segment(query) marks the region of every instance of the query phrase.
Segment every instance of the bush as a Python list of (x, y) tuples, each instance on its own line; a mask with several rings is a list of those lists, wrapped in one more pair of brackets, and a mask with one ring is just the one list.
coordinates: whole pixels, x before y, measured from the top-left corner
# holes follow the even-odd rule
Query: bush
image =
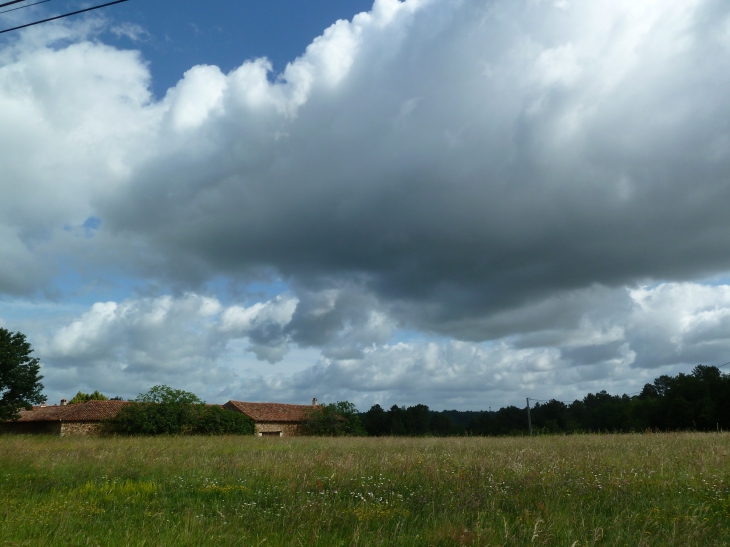
[(90, 394), (84, 393), (80, 391), (69, 401), (69, 405), (70, 404), (82, 403), (90, 401), (105, 401), (110, 399), (97, 390)]
[(205, 402), (193, 393), (182, 390), (174, 389), (165, 385), (156, 385), (150, 389), (147, 393), (141, 394), (136, 398), (136, 402), (147, 403), (176, 404), (196, 404), (201, 405)]
[(367, 434), (361, 423), (358, 412), (353, 403), (346, 401), (313, 407), (308, 411), (302, 426), (303, 434), (322, 436), (366, 436)]
[(197, 410), (192, 427), (191, 433), (195, 434), (212, 435), (236, 434), (245, 435), (253, 435), (255, 432), (255, 424), (249, 417), (241, 413), (228, 410), (218, 406), (205, 406)]
[(253, 421), (245, 415), (216, 406), (206, 406), (202, 400), (192, 393), (161, 385), (151, 388), (147, 393), (139, 395), (135, 402), (122, 407), (116, 417), (106, 423), (106, 431), (113, 434), (128, 435), (231, 434), (253, 434), (255, 429)]
[(116, 417), (109, 421), (107, 425), (108, 432), (125, 435), (157, 435), (166, 434), (171, 435), (184, 433), (191, 427), (195, 414), (194, 406), (189, 404), (171, 403), (140, 403), (136, 402), (122, 407)]

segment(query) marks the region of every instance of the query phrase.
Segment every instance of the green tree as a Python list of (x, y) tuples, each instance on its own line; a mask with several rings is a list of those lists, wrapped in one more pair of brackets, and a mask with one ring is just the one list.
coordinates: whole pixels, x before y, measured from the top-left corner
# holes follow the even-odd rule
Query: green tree
[(33, 403), (40, 403), (44, 401), (42, 393), (43, 386), (39, 381), (43, 378), (39, 374), (40, 368), (39, 359), (29, 356), (33, 351), (30, 344), (22, 333), (18, 332), (14, 333), (0, 327), (0, 423), (10, 419), (17, 419), (19, 409), (31, 409)]
[(370, 436), (382, 436), (390, 433), (388, 414), (386, 412), (379, 404), (375, 404), (367, 412), (362, 415), (361, 420), (365, 429)]
[(163, 434), (182, 434), (188, 432), (192, 427), (200, 408), (204, 406), (204, 402), (193, 393), (172, 388), (166, 385), (156, 385), (145, 393), (139, 395), (135, 400), (136, 404), (124, 406), (117, 415), (112, 424), (112, 430), (117, 433), (128, 434), (158, 435)]
[(429, 407), (422, 404), (418, 404), (406, 408), (404, 415), (404, 424), (409, 435), (414, 436), (420, 436), (430, 434), (430, 425), (431, 419)]
[(181, 404), (204, 404), (204, 401), (202, 400), (193, 393), (182, 390), (174, 389), (165, 385), (156, 385), (147, 392), (138, 396), (135, 400), (141, 403)]
[(430, 431), (433, 435), (444, 436), (452, 435), (455, 431), (450, 418), (445, 413), (437, 412), (432, 412), (430, 418)]
[(363, 436), (367, 434), (360, 421), (357, 409), (353, 403), (346, 401), (312, 407), (307, 413), (302, 427), (304, 434), (323, 436)]
[(233, 434), (242, 435), (253, 435), (255, 432), (255, 424), (253, 420), (247, 416), (241, 413), (228, 410), (220, 406), (214, 405), (204, 405), (196, 407), (193, 422), (190, 429), (190, 433), (204, 435), (229, 435)]
[(84, 393), (80, 391), (69, 401), (69, 404), (84, 403), (90, 401), (97, 401), (95, 400), (105, 401), (110, 399), (104, 395), (97, 390), (90, 394)]

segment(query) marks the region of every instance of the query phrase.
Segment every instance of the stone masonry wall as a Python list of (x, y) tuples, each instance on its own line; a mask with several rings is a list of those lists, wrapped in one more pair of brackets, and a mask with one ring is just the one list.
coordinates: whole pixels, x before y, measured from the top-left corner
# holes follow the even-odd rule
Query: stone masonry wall
[(61, 435), (61, 422), (11, 422), (9, 423), (0, 424), (0, 433), (19, 434), (32, 434)]
[(102, 426), (101, 422), (66, 422), (61, 425), (60, 436), (77, 436), (96, 435), (100, 434)]
[(281, 432), (281, 436), (297, 436), (301, 435), (301, 428), (300, 424), (292, 423), (256, 423), (256, 436), (262, 436), (262, 433), (269, 432)]

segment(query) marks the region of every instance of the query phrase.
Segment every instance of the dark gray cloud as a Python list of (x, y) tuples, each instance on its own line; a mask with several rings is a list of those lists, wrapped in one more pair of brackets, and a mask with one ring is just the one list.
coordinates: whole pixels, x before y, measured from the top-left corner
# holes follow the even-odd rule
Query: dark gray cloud
[[(694, 279), (730, 267), (726, 203), (730, 197), (730, 110), (724, 97), (730, 88), (726, 28), (729, 9), (716, 3), (677, 2), (638, 7), (610, 2), (570, 4), (561, 9), (548, 2), (430, 2), (413, 11), (402, 7), (394, 17), (341, 23), (338, 34), (325, 35), (317, 52), (309, 51), (273, 86), (249, 64), (227, 76), (199, 67), (173, 91), (159, 136), (170, 142), (136, 169), (129, 185), (98, 204), (111, 231), (121, 236), (131, 231), (168, 261), (158, 272), (194, 284), (214, 274), (242, 276), (267, 266), (301, 286), (352, 283), (404, 311), (403, 320), (415, 326), (473, 339), (491, 336), (472, 328), (482, 317), (599, 284), (614, 287), (650, 279)], [(171, 131), (187, 85), (198, 102), (215, 104), (188, 128)], [(322, 320), (319, 334), (301, 332), (303, 337), (326, 336), (327, 322)]]
[(291, 322), (285, 327), (291, 339), (301, 347), (321, 347), (324, 357), (337, 359), (360, 358), (365, 348), (389, 342), (397, 326), (396, 322), (372, 295), (359, 291), (351, 286), (341, 286), (320, 291), (313, 291), (302, 288), (298, 291), (299, 301)]
[(635, 392), (660, 374), (686, 371), (696, 363), (720, 364), (729, 353), (730, 287), (677, 283), (629, 291), (619, 288), (613, 297), (626, 303), (618, 310), (594, 310), (571, 326), (516, 333), (488, 343), (466, 342), (418, 334), (406, 336), (393, 327), (393, 319), (381, 310), (354, 326), (347, 321), (336, 321), (338, 326), (311, 330), (329, 335), (307, 344), (290, 336), (310, 317), (324, 317), (337, 311), (340, 294), (332, 291), (298, 300), (288, 293), (248, 306), (224, 306), (214, 298), (191, 294), (175, 298), (167, 296), (96, 304), (74, 319), (65, 318), (51, 327), (36, 318), (28, 332), (36, 341), (50, 390), (56, 400), (78, 385), (131, 397), (157, 383), (173, 384), (199, 393), (212, 401), (233, 398), (305, 402), (315, 396), (327, 401), (349, 399), (360, 405), (425, 403), (435, 407), (481, 408), (518, 403), (525, 397), (565, 399), (581, 397), (588, 391), (606, 389), (614, 393)]
[[(86, 285), (121, 276), (149, 297), (97, 304), (48, 338), (43, 350), (59, 387), (75, 376), (113, 379), (128, 390), (178, 375), (211, 394), (279, 393), (300, 399), (319, 387), (329, 397), (357, 394), (365, 402), (397, 397), (416, 402), (419, 393), (440, 404), (476, 405), (486, 390), (502, 402), (511, 394), (550, 384), (556, 395), (598, 385), (631, 386), (662, 368), (723, 361), (728, 352), (726, 286), (701, 282), (730, 270), (730, 219), (724, 208), (730, 196), (730, 5), (714, 0), (555, 2), (528, 0), (377, 0), (371, 12), (334, 24), (280, 75), (272, 75), (266, 59), (251, 60), (225, 75), (216, 66), (193, 66), (162, 101), (150, 94), (150, 69), (136, 52), (115, 50), (94, 39), (98, 23), (26, 33), (0, 50), (0, 184), (0, 295), (60, 292), (59, 272), (74, 272)], [(237, 370), (232, 347), (280, 367), (314, 347), (320, 361), (287, 373)], [(275, 280), (287, 287), (256, 302), (233, 296), (224, 306), (210, 287), (221, 280), (238, 287)]]

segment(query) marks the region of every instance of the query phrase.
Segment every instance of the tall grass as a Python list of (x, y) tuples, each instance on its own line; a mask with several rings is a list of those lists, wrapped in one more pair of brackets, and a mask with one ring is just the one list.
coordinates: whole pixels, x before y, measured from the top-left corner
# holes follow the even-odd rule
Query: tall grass
[(730, 435), (690, 433), (519, 438), (460, 438), (438, 439), (360, 438), (356, 439), (215, 437), (102, 438), (0, 437), (0, 545), (196, 546), (201, 545), (396, 545), (400, 546), (503, 545), (631, 545), (717, 546), (730, 544)]

